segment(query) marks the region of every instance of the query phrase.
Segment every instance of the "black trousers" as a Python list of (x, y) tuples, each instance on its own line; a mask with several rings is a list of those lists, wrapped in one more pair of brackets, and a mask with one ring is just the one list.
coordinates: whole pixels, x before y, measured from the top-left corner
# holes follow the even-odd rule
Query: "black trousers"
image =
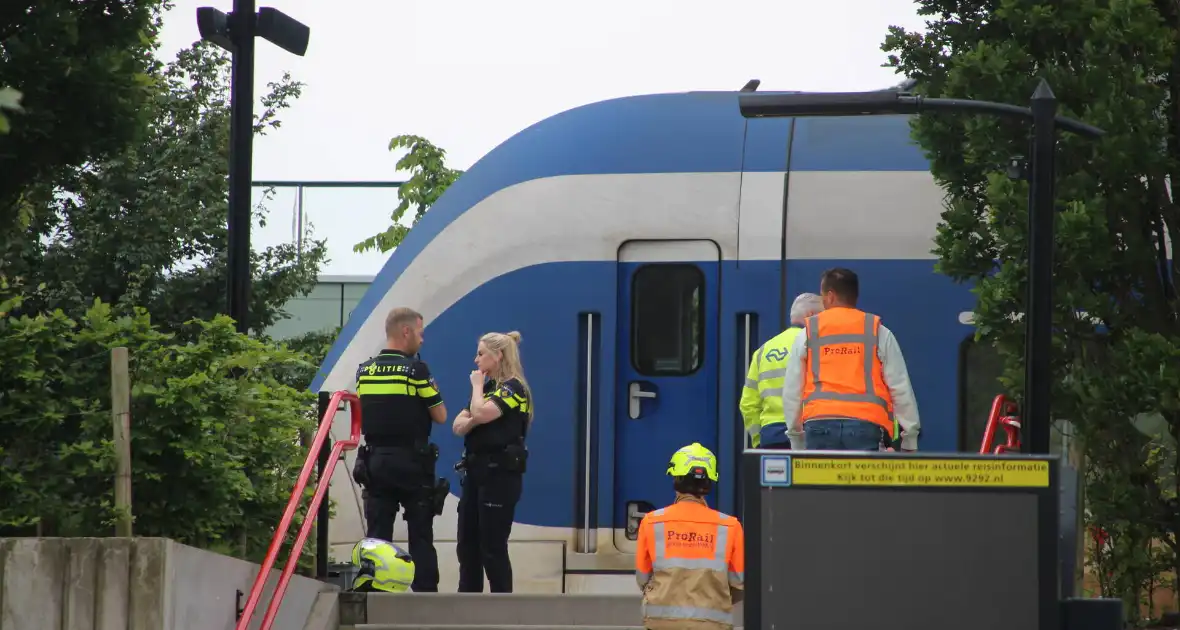
[(415, 564), (415, 576), (411, 587), (414, 592), (437, 592), (439, 580), (438, 560), (433, 537), (433, 523), (434, 515), (432, 497), (424, 475), (414, 476), (406, 474), (407, 462), (396, 454), (374, 449), (369, 461), (370, 488), (366, 488), (364, 495), (364, 506), (367, 537), (392, 541), (395, 520), (400, 508), (407, 525), (409, 552)]
[(459, 566), (459, 592), (483, 592), (485, 572), (492, 593), (511, 593), (513, 589), (512, 568), (508, 553), (508, 543), (516, 506), (521, 496), (523, 474), (481, 469), (468, 469), (462, 481), (462, 490), (458, 508), (457, 551)]

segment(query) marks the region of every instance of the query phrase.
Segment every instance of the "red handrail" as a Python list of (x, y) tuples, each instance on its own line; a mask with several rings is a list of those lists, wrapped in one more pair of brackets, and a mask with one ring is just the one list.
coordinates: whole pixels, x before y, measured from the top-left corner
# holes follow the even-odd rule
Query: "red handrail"
[(246, 630), (258, 605), (270, 571), (273, 567), (285, 536), (305, 490), (321, 449), (331, 429), (335, 415), (341, 403), (345, 401), (349, 403), (351, 418), (350, 436), (348, 440), (337, 441), (333, 446), (322, 478), (317, 481), (316, 489), (305, 518), (293, 545), (259, 629), (269, 630), (277, 616), (280, 605), (320, 506), (327, 492), (334, 469), (343, 452), (357, 448), (361, 435), (361, 406), (357, 394), (341, 390), (332, 395), (327, 410), (322, 418), (309, 453), (249, 595), (235, 629)]
[[(1020, 434), (1021, 425), (1016, 402), (1008, 400), (1002, 393), (994, 399), (979, 453), (984, 454), (1003, 454), (1007, 452), (1019, 452), (1021, 447)], [(997, 427), (1002, 428), (1006, 434), (1006, 443), (992, 447)]]

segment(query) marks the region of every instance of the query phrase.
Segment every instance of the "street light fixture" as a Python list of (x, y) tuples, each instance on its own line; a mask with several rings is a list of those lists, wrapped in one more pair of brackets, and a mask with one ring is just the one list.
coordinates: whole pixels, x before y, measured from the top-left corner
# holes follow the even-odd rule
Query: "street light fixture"
[(1053, 282), (1052, 259), (1054, 240), (1054, 223), (1055, 147), (1057, 127), (1093, 139), (1103, 136), (1103, 130), (1076, 120), (1056, 115), (1057, 101), (1047, 82), (1041, 79), (1031, 98), (1031, 107), (965, 99), (930, 98), (896, 91), (883, 91), (850, 93), (768, 94), (739, 94), (739, 109), (745, 118), (773, 117), (846, 116), (905, 114), (917, 114), (928, 111), (955, 111), (1031, 119), (1033, 124), (1029, 209), (1029, 281), (1026, 319), (1026, 375), (1023, 413), (1030, 428), (1029, 452), (1047, 454), (1050, 449), (1050, 419)]
[(254, 117), (254, 85), (255, 37), (260, 36), (290, 53), (303, 57), (307, 49), (310, 33), (309, 27), (276, 9), (265, 7), (255, 11), (256, 0), (234, 0), (232, 13), (227, 14), (212, 7), (197, 8), (197, 22), (201, 37), (230, 52), (232, 56), (231, 99), (231, 143), (229, 171), (227, 289), (227, 312), (235, 321), (238, 332), (246, 333), (249, 328), (251, 231), (252, 148)]

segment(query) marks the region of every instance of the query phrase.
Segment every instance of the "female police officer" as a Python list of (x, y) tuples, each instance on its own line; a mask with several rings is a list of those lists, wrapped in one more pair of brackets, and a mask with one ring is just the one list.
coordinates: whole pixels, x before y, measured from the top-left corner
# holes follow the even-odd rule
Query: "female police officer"
[(456, 435), (465, 436), (465, 453), (460, 466), (464, 471), (458, 513), (457, 551), (459, 566), (459, 592), (482, 592), (485, 572), (492, 592), (512, 592), (512, 571), (508, 553), (508, 542), (516, 505), (521, 495), (526, 460), (525, 437), (533, 416), (532, 395), (523, 374), (519, 351), (520, 336), (519, 332), (497, 333), (485, 334), (479, 341), (475, 362), (478, 369), (471, 373), (472, 394), (469, 407), (456, 417), (453, 430)]

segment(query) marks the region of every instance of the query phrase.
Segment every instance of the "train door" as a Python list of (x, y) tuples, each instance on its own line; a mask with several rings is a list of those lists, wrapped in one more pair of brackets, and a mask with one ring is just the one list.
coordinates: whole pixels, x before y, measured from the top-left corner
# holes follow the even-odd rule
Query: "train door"
[(614, 535), (616, 548), (624, 552), (634, 552), (638, 524), (644, 513), (670, 502), (674, 495), (665, 467), (674, 450), (697, 441), (716, 452), (718, 433), (717, 398), (718, 376), (718, 332), (720, 252), (715, 242), (704, 240), (678, 241), (629, 241), (620, 248), (618, 256), (618, 317), (616, 373)]

